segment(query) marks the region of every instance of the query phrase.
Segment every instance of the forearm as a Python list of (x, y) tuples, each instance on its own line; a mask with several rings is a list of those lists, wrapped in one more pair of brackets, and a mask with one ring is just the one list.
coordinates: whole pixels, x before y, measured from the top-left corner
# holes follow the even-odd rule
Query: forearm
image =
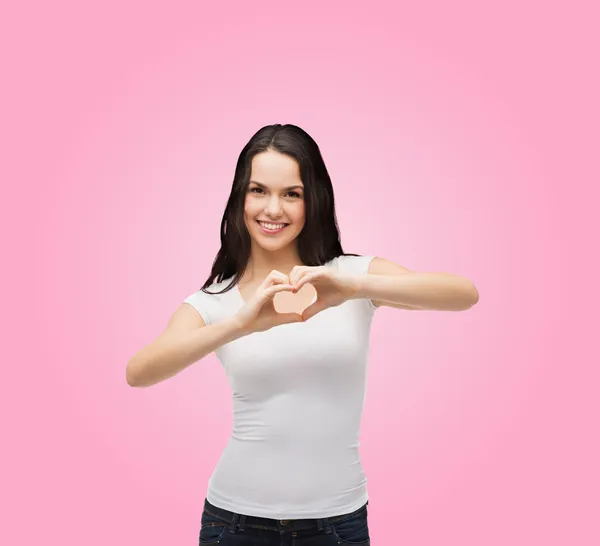
[(446, 273), (408, 273), (400, 275), (384, 275), (366, 274), (357, 276), (357, 290), (353, 298), (365, 298), (393, 303), (419, 307), (424, 309), (439, 310), (465, 310), (477, 303), (479, 297), (477, 289), (471, 281), (467, 278)]
[(126, 373), (128, 385), (138, 387), (147, 387), (170, 378), (225, 344), (246, 335), (240, 328), (233, 317), (187, 332), (166, 334), (159, 337), (132, 357), (128, 364)]

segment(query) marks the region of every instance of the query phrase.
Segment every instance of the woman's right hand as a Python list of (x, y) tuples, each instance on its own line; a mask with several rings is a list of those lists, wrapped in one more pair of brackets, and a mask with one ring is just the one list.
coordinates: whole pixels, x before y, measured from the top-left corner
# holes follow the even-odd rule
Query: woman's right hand
[(246, 334), (257, 332), (265, 331), (275, 326), (291, 323), (302, 322), (302, 315), (297, 313), (280, 313), (276, 311), (273, 304), (273, 300), (276, 293), (283, 291), (292, 291), (293, 287), (290, 283), (288, 276), (274, 269), (265, 279), (235, 316), (242, 331)]

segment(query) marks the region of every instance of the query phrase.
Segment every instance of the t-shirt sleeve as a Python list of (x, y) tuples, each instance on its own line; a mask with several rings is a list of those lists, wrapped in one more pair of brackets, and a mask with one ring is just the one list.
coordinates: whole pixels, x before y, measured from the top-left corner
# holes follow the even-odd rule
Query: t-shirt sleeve
[[(369, 265), (375, 256), (371, 255), (349, 256), (342, 255), (338, 257), (338, 268), (343, 271), (359, 275), (366, 274), (368, 273)], [(364, 300), (371, 311), (378, 309), (378, 307), (374, 305), (371, 299), (365, 298)]]
[(202, 317), (206, 325), (210, 324), (212, 322), (211, 317), (211, 312), (210, 310), (213, 304), (210, 294), (207, 294), (201, 290), (198, 290), (184, 299), (182, 303), (187, 303), (193, 307)]

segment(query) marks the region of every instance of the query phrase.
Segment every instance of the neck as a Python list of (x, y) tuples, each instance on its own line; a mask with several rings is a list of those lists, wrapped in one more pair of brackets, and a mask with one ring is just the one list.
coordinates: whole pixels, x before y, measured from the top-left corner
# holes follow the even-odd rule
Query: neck
[(284, 248), (274, 251), (269, 251), (253, 245), (250, 258), (242, 280), (244, 282), (261, 281), (273, 270), (277, 270), (287, 275), (289, 275), (293, 267), (299, 265), (303, 265), (298, 254), (296, 245), (292, 244)]

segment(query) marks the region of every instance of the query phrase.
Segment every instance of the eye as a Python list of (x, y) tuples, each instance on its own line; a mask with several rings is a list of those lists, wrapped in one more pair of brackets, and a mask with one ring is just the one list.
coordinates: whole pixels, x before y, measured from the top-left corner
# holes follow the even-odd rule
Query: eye
[(262, 192), (262, 189), (257, 187), (254, 187), (250, 189), (250, 191), (251, 193), (257, 191)]
[(300, 198), (298, 197), (302, 197), (301, 196), (298, 192), (293, 191), (292, 191), (287, 194), (290, 195)]

